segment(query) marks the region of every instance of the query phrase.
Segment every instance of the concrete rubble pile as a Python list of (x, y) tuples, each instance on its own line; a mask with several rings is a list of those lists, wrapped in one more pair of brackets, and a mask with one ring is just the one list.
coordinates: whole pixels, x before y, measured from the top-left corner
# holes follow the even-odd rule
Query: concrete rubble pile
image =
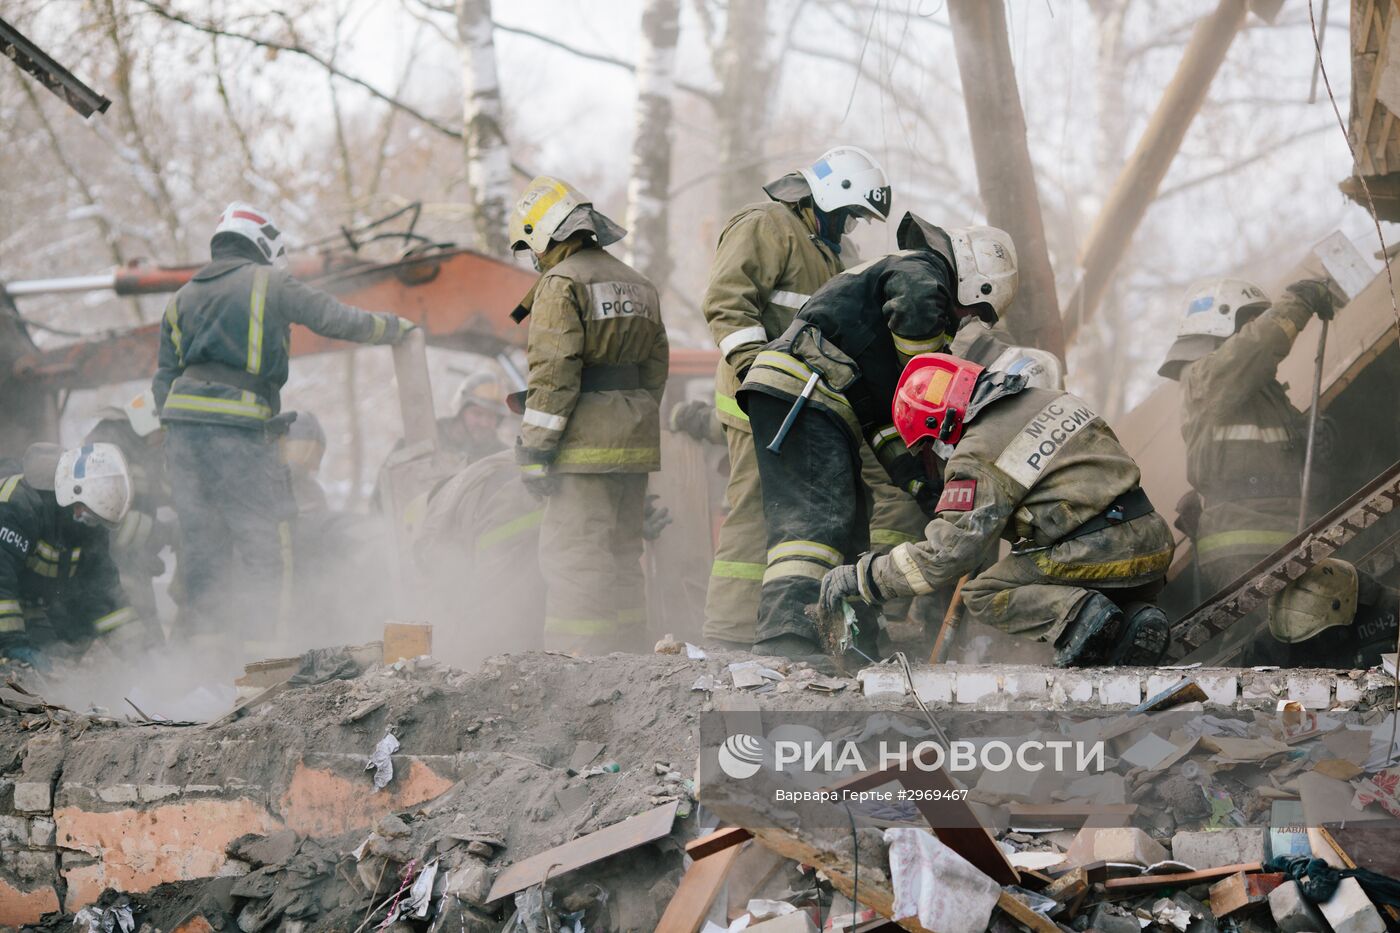
[[(1110, 768), (1050, 804), (985, 772), (965, 781), (971, 808), (1012, 808), (981, 845), (913, 819), (838, 829), (756, 824), (700, 792), (699, 722), (705, 713), (910, 711), (907, 691), (891, 689), (888, 664), (849, 678), (821, 673), (803, 664), (702, 652), (664, 641), (653, 655), (579, 659), (548, 653), (500, 656), (469, 675), (423, 657), (386, 664), (361, 651), (331, 650), (305, 655), (223, 720), (186, 724), (55, 707), (15, 679), (0, 687), (0, 926), (127, 933), (237, 931), (576, 931), (882, 929), (893, 918), (910, 930), (1153, 930), (1165, 933), (1279, 929), (1370, 933), (1395, 923), (1373, 876), (1334, 873), (1398, 848), (1386, 813), (1398, 810), (1391, 765), (1376, 766), (1369, 744), (1330, 726), (1327, 713), (1264, 691), (1221, 704), (1211, 671), (1079, 671), (1090, 695), (1020, 700), (1032, 705), (1094, 708), (1110, 741)], [(956, 667), (914, 670), (906, 685), (927, 688), (936, 671), (995, 681), (996, 689), (929, 701), (934, 711), (1014, 709), (1028, 679), (1054, 680), (1054, 670)], [(1332, 685), (1326, 705), (1380, 724), (1394, 703), (1360, 673), (1343, 703)], [(1168, 707), (1206, 725), (1194, 738), (1154, 727), (1144, 711)], [(1313, 829), (1306, 809), (1323, 799), (1355, 808), (1350, 823)], [(1171, 688), (1132, 702), (1114, 678), (1176, 680)], [(1252, 723), (1261, 737), (1241, 739), (1232, 723)], [(1286, 671), (1320, 683), (1346, 675)]]

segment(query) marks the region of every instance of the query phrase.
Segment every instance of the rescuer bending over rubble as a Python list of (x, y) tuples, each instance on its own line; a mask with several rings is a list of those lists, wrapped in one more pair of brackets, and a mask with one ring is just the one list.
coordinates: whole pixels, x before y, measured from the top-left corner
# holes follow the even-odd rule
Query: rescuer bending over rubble
[(110, 549), (109, 530), (119, 528), (132, 503), (133, 487), (125, 460), (117, 447), (103, 442), (65, 450), (53, 444), (33, 444), (24, 455), (22, 473), (0, 477), (0, 656), (34, 664), (44, 643), (56, 640), (81, 643), (101, 636), (119, 650), (144, 644), (148, 635), (134, 609), (127, 603)]
[(1169, 630), (1165, 614), (1149, 601), (1161, 590), (1173, 551), (1172, 534), (1139, 485), (1139, 468), (1101, 418), (1077, 397), (1060, 391), (1028, 387), (1024, 376), (995, 372), (948, 354), (927, 354), (911, 360), (900, 379), (893, 410), (895, 426), (908, 450), (922, 456), (932, 473), (941, 465), (943, 488), (923, 543), (899, 545), (887, 555), (868, 555), (828, 572), (821, 583), (820, 603), (824, 619), (839, 619), (843, 601), (872, 606), (890, 598), (927, 593), (973, 571), (1001, 537), (1013, 543), (1012, 552), (963, 586), (967, 617), (1012, 633), (1054, 643), (1057, 666), (1156, 664), (1168, 648)]
[[(785, 333), (758, 352), (738, 395), (751, 420), (762, 484), (769, 560), (762, 584), (756, 652), (799, 658), (818, 652), (817, 633), (804, 608), (815, 601), (823, 574), (871, 547), (868, 525), (870, 491), (862, 473), (861, 451), (868, 443), (891, 482), (919, 503), (925, 516), (931, 515), (939, 488), (905, 447), (889, 416), (903, 363), (916, 354), (945, 347), (960, 325), (983, 316), (994, 322), (1014, 296), (1017, 275), (1014, 248), (1006, 232), (987, 226), (944, 230), (906, 213), (897, 232), (900, 251), (837, 274), (805, 304)], [(1018, 370), (1033, 362), (1027, 350), (1012, 351), (985, 325), (966, 341)], [(878, 628), (874, 608), (861, 608), (861, 651), (873, 655)], [(1040, 377), (1052, 376), (1044, 368), (1057, 362), (1036, 360)]]

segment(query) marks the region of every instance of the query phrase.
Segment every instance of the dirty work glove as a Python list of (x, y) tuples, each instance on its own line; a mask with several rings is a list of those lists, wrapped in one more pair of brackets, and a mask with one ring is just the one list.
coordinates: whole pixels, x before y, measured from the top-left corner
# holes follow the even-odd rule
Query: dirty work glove
[(840, 613), (842, 604), (849, 600), (859, 599), (870, 606), (884, 601), (882, 595), (874, 582), (871, 572), (871, 565), (876, 555), (867, 552), (854, 564), (840, 566), (826, 573), (822, 579), (819, 601), (822, 611), (829, 614)]
[(404, 339), (407, 334), (419, 326), (417, 323), (402, 316), (395, 316), (396, 326), (396, 332), (390, 342), (396, 344)]
[(681, 433), (703, 442), (709, 439), (711, 434), (710, 425), (714, 409), (712, 405), (703, 401), (693, 400), (680, 403), (672, 407), (669, 419), (669, 427), (672, 433)]
[(644, 509), (643, 524), (643, 538), (650, 541), (658, 538), (666, 526), (672, 523), (673, 519), (667, 507), (656, 507), (655, 502), (659, 497), (653, 494), (646, 496)]
[(517, 437), (515, 452), (515, 459), (520, 468), (521, 480), (529, 492), (537, 498), (546, 498), (554, 492), (558, 484), (558, 479), (550, 474), (549, 466), (554, 458), (554, 452), (525, 447)]
[(1291, 283), (1286, 290), (1295, 295), (1308, 310), (1322, 320), (1329, 321), (1334, 317), (1334, 295), (1329, 281), (1317, 279), (1307, 279)]

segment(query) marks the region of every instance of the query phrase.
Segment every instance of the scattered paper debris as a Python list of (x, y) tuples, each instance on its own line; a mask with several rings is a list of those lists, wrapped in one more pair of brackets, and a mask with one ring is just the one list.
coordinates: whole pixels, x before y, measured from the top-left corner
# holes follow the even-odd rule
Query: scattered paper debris
[(376, 746), (373, 753), (365, 765), (365, 770), (374, 770), (373, 780), (376, 790), (381, 790), (389, 784), (393, 777), (393, 767), (391, 755), (399, 749), (400, 744), (392, 733), (387, 733)]

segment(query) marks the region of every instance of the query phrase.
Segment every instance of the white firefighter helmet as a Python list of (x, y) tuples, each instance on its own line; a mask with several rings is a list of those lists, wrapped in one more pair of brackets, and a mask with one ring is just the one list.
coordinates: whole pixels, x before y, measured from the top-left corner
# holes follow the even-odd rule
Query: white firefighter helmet
[(932, 251), (940, 255), (948, 262), (957, 278), (957, 303), (964, 308), (974, 309), (981, 305), (991, 309), (993, 316), (978, 315), (991, 324), (1001, 316), (1014, 297), (1018, 283), (1017, 255), (1012, 237), (1002, 229), (986, 226), (943, 228), (907, 211), (899, 223), (896, 240), (900, 249)]
[(1213, 352), (1223, 340), (1233, 335), (1248, 320), (1248, 312), (1263, 312), (1271, 303), (1265, 292), (1256, 284), (1243, 279), (1223, 277), (1196, 282), (1190, 287), (1185, 296), (1183, 313), (1175, 340), (1158, 374), (1171, 379), (1178, 379), (1184, 366)]
[(54, 488), (57, 503), (61, 506), (80, 504), (108, 525), (114, 526), (124, 518), (131, 504), (133, 492), (131, 478), (125, 458), (118, 446), (108, 443), (93, 443), (64, 451), (58, 463), (55, 475)]
[(467, 376), (455, 390), (451, 404), (451, 409), (454, 415), (460, 415), (463, 410), (469, 407), (481, 407), (502, 417), (508, 414), (501, 385), (493, 372), (481, 371)]
[(254, 244), (270, 264), (281, 267), (287, 264), (285, 242), (280, 231), (267, 212), (245, 202), (236, 201), (229, 204), (221, 213), (214, 235), (229, 234), (240, 236)]
[(528, 248), (537, 254), (545, 253), (552, 241), (561, 241), (582, 229), (594, 232), (600, 246), (606, 246), (621, 239), (626, 233), (625, 229), (595, 210), (590, 199), (562, 179), (541, 175), (532, 180), (514, 206), (508, 225), (508, 236), (511, 249), (515, 251)]
[(947, 233), (952, 246), (958, 282), (958, 303), (969, 308), (979, 303), (987, 303), (1000, 318), (1016, 293), (1018, 278), (1016, 251), (1010, 235), (1001, 229), (989, 226), (969, 226), (949, 229)]
[(829, 150), (810, 166), (802, 169), (801, 173), (810, 187), (815, 204), (824, 212), (830, 213), (843, 209), (850, 209), (856, 216), (882, 221), (887, 220), (891, 209), (891, 189), (885, 173), (877, 161), (865, 150), (851, 146), (839, 146)]
[(1064, 390), (1063, 372), (1059, 359), (1051, 352), (1036, 348), (1013, 346), (1002, 352), (987, 368), (989, 372), (1002, 372), (1025, 377), (1027, 386), (1036, 388)]
[(1329, 558), (1316, 565), (1271, 598), (1268, 604), (1268, 625), (1273, 636), (1281, 642), (1292, 644), (1305, 641), (1332, 627), (1351, 624), (1356, 614), (1358, 602), (1358, 575), (1354, 565), (1339, 559)]

